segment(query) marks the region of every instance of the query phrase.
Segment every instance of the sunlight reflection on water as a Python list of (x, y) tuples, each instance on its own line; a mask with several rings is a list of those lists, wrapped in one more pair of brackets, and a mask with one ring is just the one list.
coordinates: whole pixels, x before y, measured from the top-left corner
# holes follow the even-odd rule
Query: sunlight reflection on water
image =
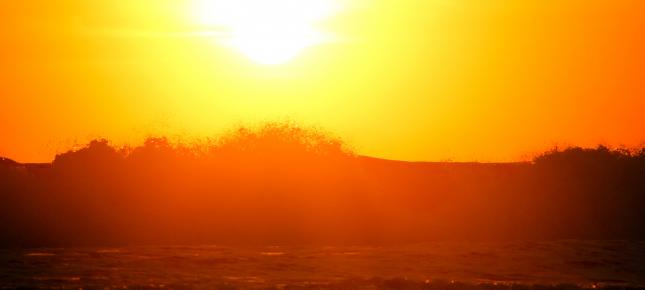
[(53, 253), (39, 252), (33, 252), (31, 253), (26, 253), (25, 256), (34, 257), (41, 257), (53, 256), (57, 255)]
[(286, 254), (283, 252), (262, 252), (259, 254), (266, 256), (280, 256)]

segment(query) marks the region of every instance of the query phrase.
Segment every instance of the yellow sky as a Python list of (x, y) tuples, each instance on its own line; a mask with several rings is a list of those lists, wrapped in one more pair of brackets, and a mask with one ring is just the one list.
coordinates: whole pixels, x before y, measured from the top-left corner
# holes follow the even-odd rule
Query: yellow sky
[[(0, 15), (2, 21), (0, 55), (0, 154), (21, 161), (50, 161), (55, 153), (92, 138), (106, 137), (118, 143), (137, 142), (150, 133), (189, 137), (214, 135), (237, 125), (269, 120), (288, 120), (324, 128), (344, 139), (361, 154), (404, 160), (458, 160), (501, 161), (517, 160), (557, 144), (592, 146), (599, 143), (634, 146), (645, 142), (645, 1), (548, 0), (506, 1), (428, 0), (337, 0), (333, 11), (289, 34), (281, 32), (255, 43), (258, 32), (250, 33), (251, 53), (224, 41), (220, 35), (236, 30), (203, 20), (194, 12), (197, 0), (85, 1), (78, 0), (44, 1), (33, 0), (4, 2)], [(253, 53), (265, 53), (262, 47), (274, 37), (305, 34), (315, 30), (325, 37), (304, 45), (287, 60), (273, 65), (254, 61)], [(280, 16), (253, 16), (267, 22), (296, 18), (274, 9), (262, 9)], [(264, 26), (251, 23), (253, 29)]]

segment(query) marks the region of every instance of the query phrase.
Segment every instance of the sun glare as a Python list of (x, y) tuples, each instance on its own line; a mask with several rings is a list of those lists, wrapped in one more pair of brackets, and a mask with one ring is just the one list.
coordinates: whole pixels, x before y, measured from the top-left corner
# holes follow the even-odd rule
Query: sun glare
[(330, 16), (339, 7), (331, 0), (198, 0), (194, 8), (194, 15), (198, 22), (222, 33), (217, 34), (221, 43), (234, 48), (252, 60), (260, 64), (273, 65), (285, 63), (293, 59), (305, 48), (325, 42), (329, 39), (329, 34), (316, 27), (319, 22)]

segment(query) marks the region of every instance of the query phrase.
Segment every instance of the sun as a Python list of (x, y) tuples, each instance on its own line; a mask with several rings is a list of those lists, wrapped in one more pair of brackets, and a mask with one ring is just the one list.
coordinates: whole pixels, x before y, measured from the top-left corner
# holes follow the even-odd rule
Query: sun
[(316, 25), (321, 21), (329, 17), (338, 9), (338, 5), (332, 0), (196, 0), (193, 15), (197, 21), (213, 30), (217, 29), (217, 37), (220, 42), (235, 49), (257, 63), (268, 65), (283, 64), (298, 56), (303, 49), (328, 41), (330, 37), (329, 33), (321, 30)]

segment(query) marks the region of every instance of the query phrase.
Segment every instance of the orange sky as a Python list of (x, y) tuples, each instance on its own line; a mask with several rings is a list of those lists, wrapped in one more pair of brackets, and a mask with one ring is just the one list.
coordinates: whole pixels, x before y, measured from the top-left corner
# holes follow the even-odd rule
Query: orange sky
[(338, 9), (315, 23), (315, 28), (333, 37), (305, 48), (287, 62), (269, 65), (255, 62), (239, 51), (224, 44), (217, 36), (225, 28), (197, 20), (194, 0), (89, 1), (75, 0), (47, 1), (28, 0), (3, 2), (0, 55), (0, 154), (23, 162), (51, 160), (55, 153), (96, 137), (106, 137), (118, 143), (137, 142), (150, 133), (197, 138), (220, 133), (234, 126), (268, 120), (288, 120), (321, 127), (345, 139), (358, 153), (393, 159), (505, 161), (518, 160), (556, 144), (592, 146), (599, 143), (635, 146), (645, 141), (645, 1), (548, 0), (506, 1), (428, 0), (371, 1), (367, 0), (338, 0)]

